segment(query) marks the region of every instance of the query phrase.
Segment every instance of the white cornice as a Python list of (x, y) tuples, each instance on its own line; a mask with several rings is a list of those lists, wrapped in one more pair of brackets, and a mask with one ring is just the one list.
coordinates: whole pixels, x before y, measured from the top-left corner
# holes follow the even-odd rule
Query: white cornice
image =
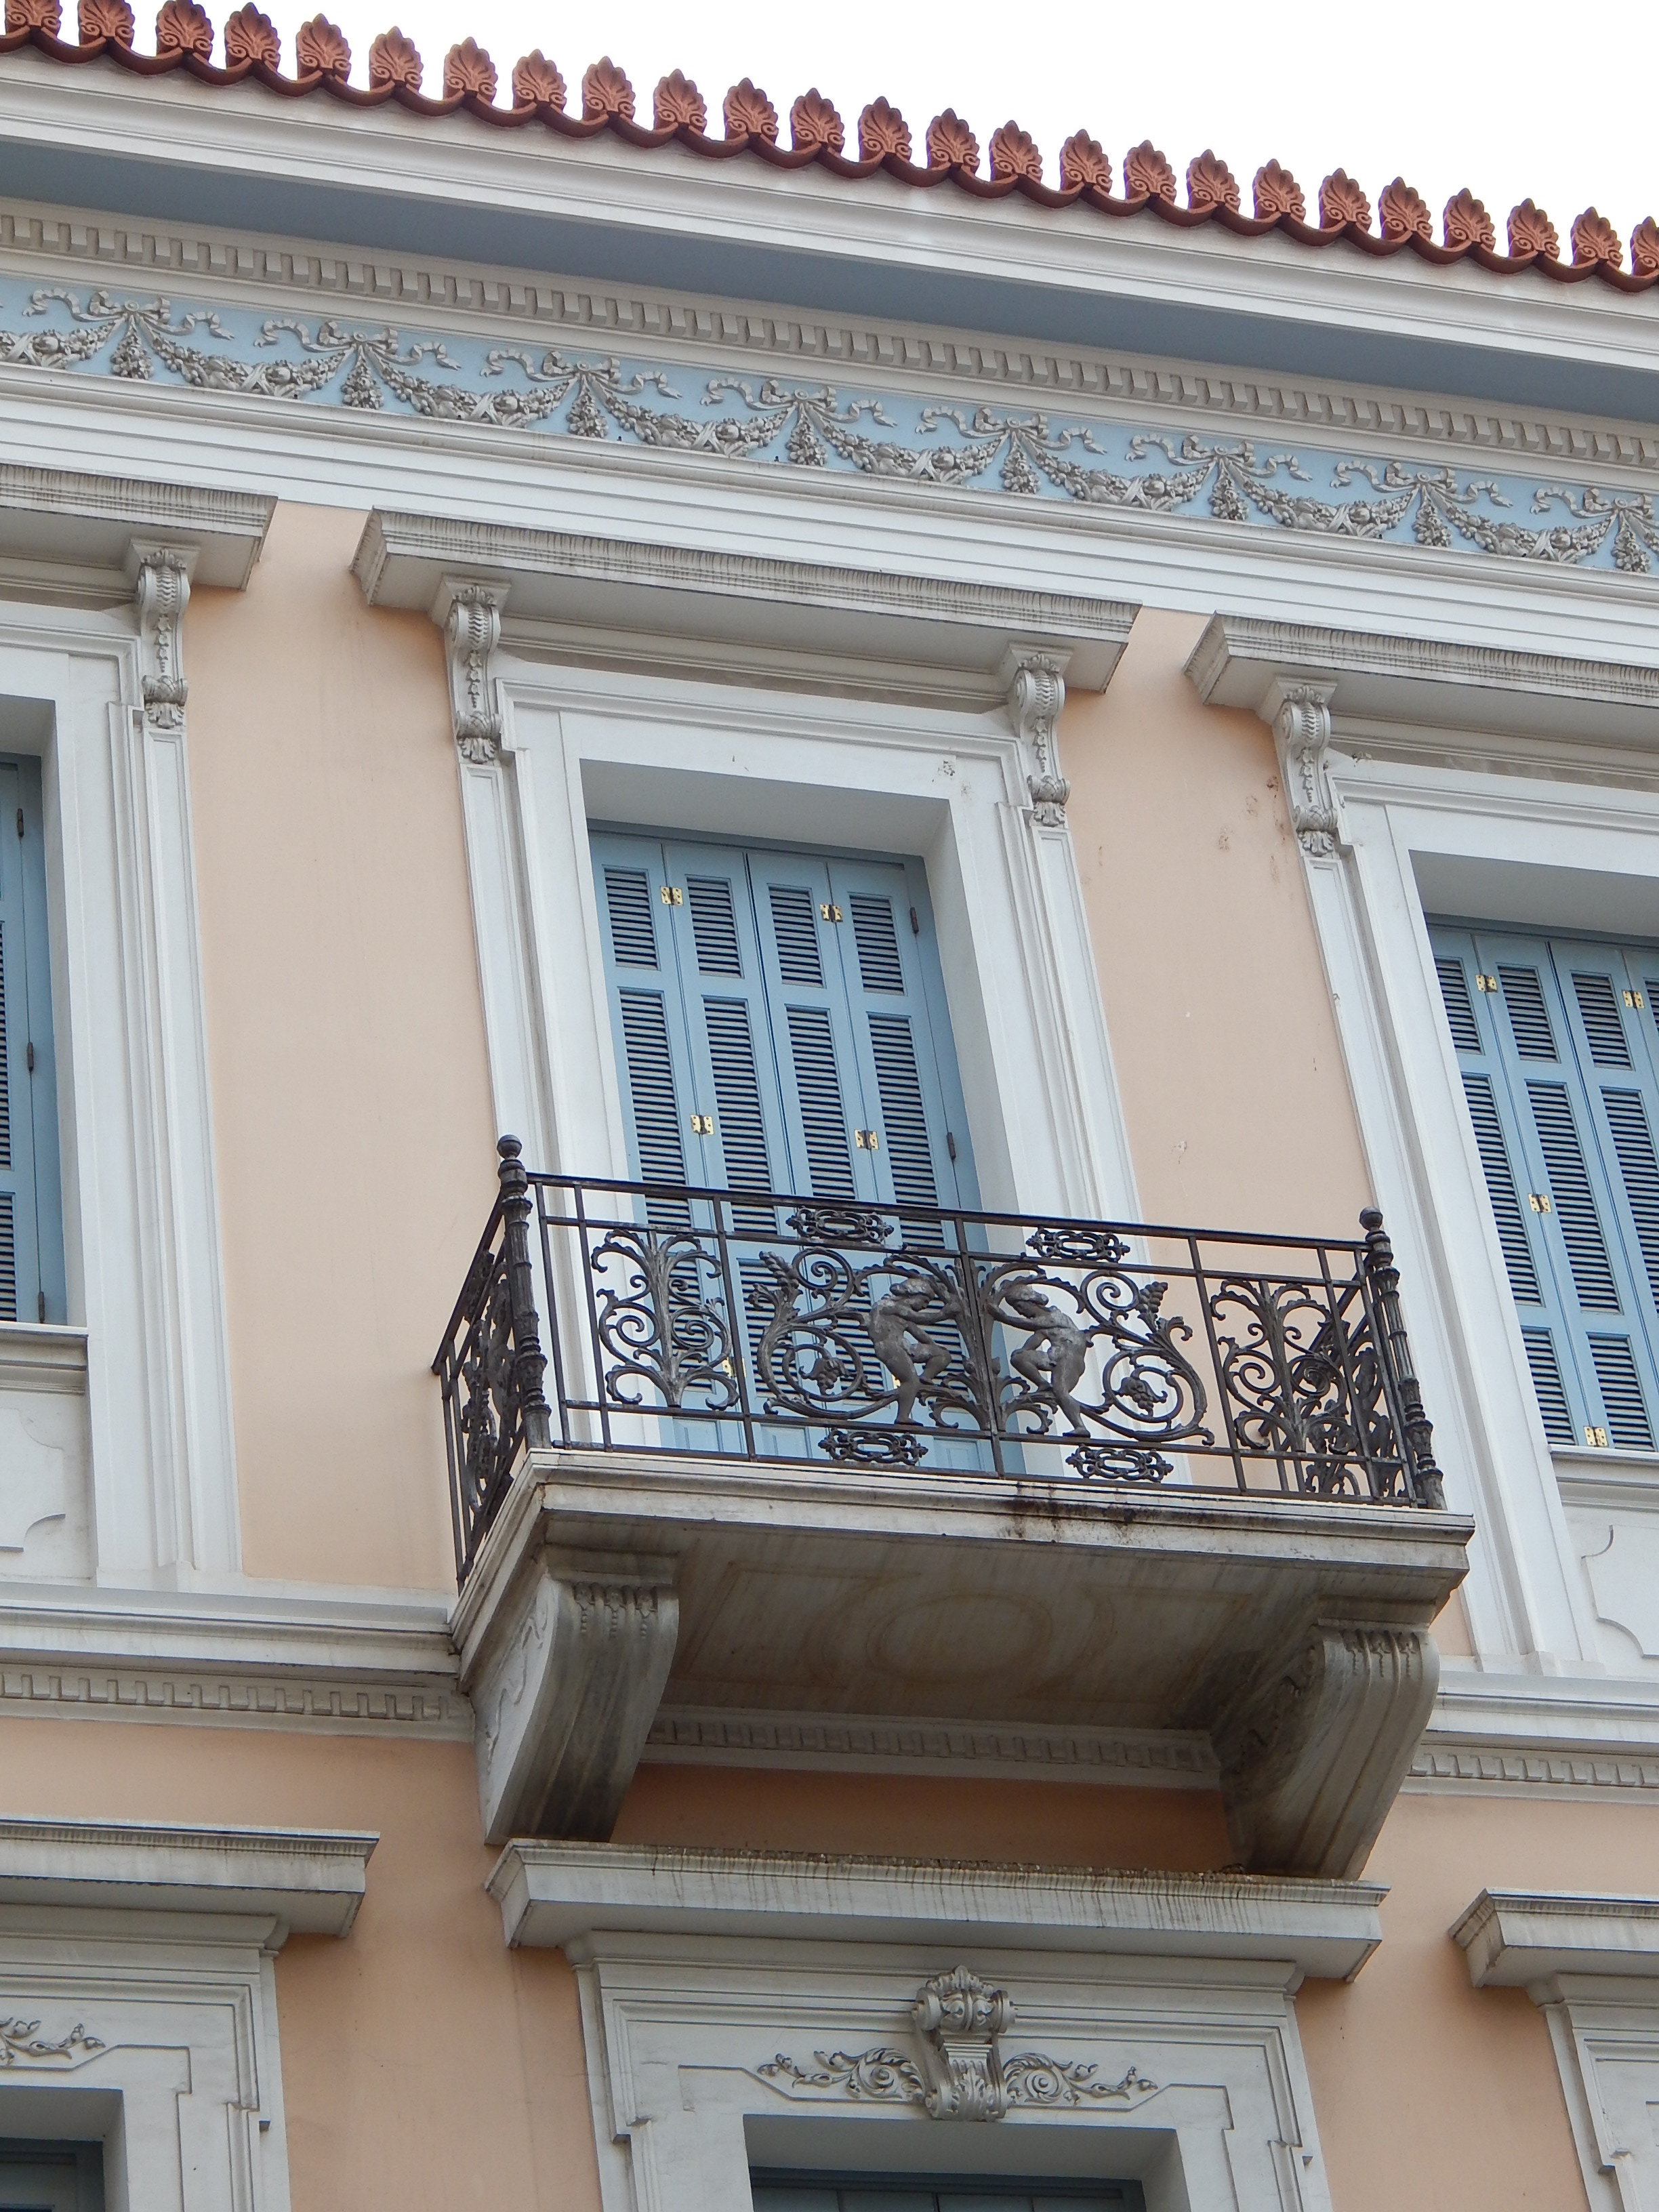
[(374, 1833), (301, 1830), (178, 1826), (81, 1820), (57, 1820), (0, 1819), (0, 1906), (272, 1917), (289, 1931), (345, 1936), (353, 1923), (366, 1887), (366, 1868), (379, 1839)]
[(0, 201), (0, 266), (51, 283), (94, 280), (109, 285), (199, 289), (217, 301), (288, 312), (351, 309), (421, 321), (439, 332), (484, 335), (504, 343), (572, 341), (604, 349), (647, 348), (679, 363), (880, 379), (931, 395), (941, 390), (1035, 405), (1087, 406), (1108, 420), (1187, 419), (1196, 428), (1238, 430), (1254, 423), (1432, 460), (1449, 448), (1568, 467), (1594, 467), (1610, 482), (1644, 485), (1659, 468), (1659, 434), (1644, 426), (1583, 415), (1516, 410), (1360, 383), (1340, 383), (1079, 347), (1059, 348), (890, 319), (775, 310), (674, 289), (617, 285), (385, 251), (339, 250), (308, 241)]
[[(421, 120), (392, 105), (362, 110), (319, 97), (287, 100), (251, 84), (213, 92), (182, 77), (136, 78), (103, 64), (72, 70), (26, 51), (9, 56), (0, 80), (0, 133), (17, 174), (75, 183), (91, 203), (217, 199), (307, 211), (303, 226), (325, 236), (450, 234), (470, 258), (532, 268), (620, 258), (643, 244), (655, 257), (779, 272), (773, 290), (833, 293), (839, 284), (1007, 300), (1006, 327), (1028, 328), (1110, 304), (1120, 323), (1138, 307), (1206, 325), (1403, 344), (1427, 358), (1467, 354), (1496, 376), (1518, 361), (1544, 376), (1573, 363), (1619, 370), (1644, 384), (1652, 376), (1655, 303), (1589, 284), (1564, 294), (1536, 276), (1502, 280), (1468, 264), (1437, 269), (1407, 252), (1381, 262), (1342, 245), (1316, 252), (1276, 236), (1242, 242), (1213, 224), (1181, 230), (1148, 217), (1114, 222), (1082, 209), (1042, 211), (1015, 198), (986, 202), (946, 188), (925, 194), (882, 176), (851, 186), (814, 167), (784, 173), (744, 159), (713, 162), (674, 146), (642, 155), (607, 133), (583, 142), (558, 141), (542, 130), (493, 130), (464, 116)], [(1181, 349), (1214, 359), (1219, 349), (1193, 344)]]
[(471, 1738), (472, 1711), (459, 1692), (443, 1597), (421, 1602), (339, 1593), (296, 1598), (252, 1586), (241, 1592), (116, 1592), (82, 1589), (9, 1590), (0, 1584), (0, 1714), (133, 1720), (453, 1740)]
[(156, 482), (19, 463), (0, 464), (0, 591), (9, 596), (47, 597), (101, 604), (128, 601), (131, 598), (131, 557), (133, 538), (160, 538), (190, 549), (196, 582), (242, 591), (258, 556), (276, 501), (249, 492), (172, 481)]
[(1212, 618), (1187, 663), (1187, 672), (1205, 702), (1269, 712), (1276, 685), (1328, 684), (1334, 723), (1364, 721), (1370, 737), (1391, 726), (1486, 732), (1507, 738), (1648, 746), (1659, 741), (1659, 665), (1607, 660), (1218, 614)]
[(788, 1716), (704, 1707), (662, 1709), (652, 1728), (641, 1763), (751, 1766), (889, 1774), (972, 1776), (1130, 1786), (1209, 1790), (1219, 1787), (1219, 1765), (1206, 1735), (1151, 1730), (1054, 1728), (1014, 1723), (986, 1726), (952, 1721), (874, 1716), (863, 1718), (808, 1714)]
[(651, 544), (377, 510), (367, 523), (353, 566), (369, 605), (435, 609), (443, 605), (446, 579), (455, 572), (510, 580), (514, 619), (605, 626), (721, 641), (752, 641), (774, 649), (828, 652), (856, 662), (876, 657), (978, 670), (994, 678), (1012, 647), (1032, 641), (1070, 653), (1070, 679), (1082, 688), (1103, 689), (1127, 639), (1136, 610), (1120, 602), (975, 582), (917, 570), (860, 569), (684, 545)]
[(1659, 1899), (1486, 1889), (1467, 1908), (1449, 1932), (1464, 1954), (1474, 1987), (1528, 1987), (1560, 1974), (1659, 1978)]
[(573, 1947), (589, 1934), (717, 1935), (795, 1943), (805, 1941), (973, 1943), (1062, 1953), (1285, 1961), (1317, 1978), (1352, 1978), (1380, 1941), (1379, 1908), (1387, 1890), (1369, 1882), (1219, 1875), (1141, 1874), (916, 1860), (606, 1845), (519, 1839), (506, 1846), (486, 1885), (501, 1906), (507, 1940), (514, 1947)]

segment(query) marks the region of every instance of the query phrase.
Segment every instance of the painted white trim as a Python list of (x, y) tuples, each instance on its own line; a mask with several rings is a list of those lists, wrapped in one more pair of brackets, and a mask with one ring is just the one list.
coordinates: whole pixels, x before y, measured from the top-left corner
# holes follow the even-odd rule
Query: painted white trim
[[(606, 1928), (567, 1944), (577, 1972), (604, 2212), (740, 2212), (750, 2204), (750, 2166), (1140, 2179), (1150, 2212), (1226, 2205), (1240, 2212), (1328, 2212), (1328, 2196), (1291, 2000), (1298, 1970), (1283, 1962), (1159, 1956), (1069, 1958), (1054, 1952), (985, 1948), (975, 1931), (955, 1929), (927, 1941), (779, 1942), (684, 1933), (633, 1936)], [(1026, 2072), (1034, 2089), (994, 2125), (932, 2116), (921, 2100), (928, 2080), (959, 2084), (988, 2037), (930, 2045), (915, 2015), (936, 1976), (998, 2006), (1000, 2064)]]
[(95, 1820), (56, 1820), (0, 1817), (0, 1905), (273, 1916), (291, 1932), (344, 1936), (349, 1932), (366, 1889), (366, 1866), (380, 1838), (373, 1833), (279, 1829), (179, 1827)]
[(588, 817), (703, 829), (736, 838), (799, 842), (808, 803), (814, 842), (922, 854), (927, 866), (981, 1190), (987, 1203), (1095, 1217), (1135, 1218), (1135, 1186), (1067, 833), (1035, 827), (1026, 800), (1026, 763), (1005, 709), (946, 709), (591, 668), (560, 668), (530, 656), (509, 624), (497, 664), (505, 711), (501, 760), (462, 769), (465, 814), (498, 1125), (524, 1137), (533, 1161), (597, 1176), (627, 1172), (587, 834)]
[(743, 1937), (790, 1943), (832, 1941), (1018, 1946), (1042, 1952), (1293, 1962), (1300, 1975), (1352, 1980), (1382, 1939), (1378, 1911), (1387, 1889), (1370, 1882), (1291, 1877), (1121, 1873), (901, 1859), (602, 1844), (524, 1838), (507, 1844), (486, 1882), (501, 1909), (504, 1936), (512, 1947), (565, 1947), (592, 1931)]

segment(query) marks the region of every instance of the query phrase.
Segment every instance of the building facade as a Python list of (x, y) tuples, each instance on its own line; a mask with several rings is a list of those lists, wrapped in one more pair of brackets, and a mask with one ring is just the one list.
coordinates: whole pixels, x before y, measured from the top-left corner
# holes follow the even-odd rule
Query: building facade
[(1246, 200), (1224, 162), (994, 136), (734, 87), (715, 116), (693, 84), (453, 49), (434, 94), (399, 32), (358, 62), (321, 17), (285, 52), (266, 18), (167, 0), (143, 51), (124, 0), (8, 0), (0, 101), (0, 2207), (149, 2212), (521, 2206), (544, 2212), (1305, 2212), (1659, 2204), (1659, 230), (1485, 209), (1263, 168)]

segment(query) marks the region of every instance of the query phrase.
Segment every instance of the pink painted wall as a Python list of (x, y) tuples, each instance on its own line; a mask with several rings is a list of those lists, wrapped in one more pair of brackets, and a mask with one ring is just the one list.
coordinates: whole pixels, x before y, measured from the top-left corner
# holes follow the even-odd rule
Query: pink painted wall
[(428, 1364), (491, 1203), (494, 1135), (441, 638), (425, 617), (369, 611), (349, 569), (362, 516), (282, 505), (246, 593), (198, 592), (185, 618), (192, 801), (246, 1570), (262, 1577), (443, 1589), (453, 1581), (441, 1434)]

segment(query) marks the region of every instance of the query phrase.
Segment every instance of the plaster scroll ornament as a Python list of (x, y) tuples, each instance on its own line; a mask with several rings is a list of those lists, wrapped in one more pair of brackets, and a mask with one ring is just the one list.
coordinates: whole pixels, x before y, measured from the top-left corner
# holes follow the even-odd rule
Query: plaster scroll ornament
[(465, 580), (446, 585), (450, 602), (444, 626), (455, 741), (463, 759), (478, 765), (495, 762), (502, 734), (502, 720), (492, 667), (493, 656), (500, 641), (501, 611), (507, 597), (506, 585)]
[(77, 2022), (60, 2039), (54, 2041), (40, 2037), (40, 2021), (7, 2016), (0, 2019), (0, 2071), (20, 2067), (60, 2067), (79, 2063), (106, 2048), (100, 2039), (87, 2033), (82, 2025)]
[(188, 686), (182, 670), (182, 625), (190, 595), (190, 568), (194, 556), (185, 548), (156, 544), (134, 544), (131, 556), (136, 565), (135, 601), (138, 617), (142, 697), (146, 720), (155, 729), (175, 733), (182, 730)]
[(918, 2056), (882, 2045), (858, 2053), (815, 2051), (813, 2068), (804, 2068), (783, 2053), (757, 2071), (786, 2094), (839, 2094), (854, 2101), (911, 2104), (939, 2120), (1000, 2121), (1012, 2110), (1131, 2105), (1158, 2088), (1132, 2063), (1117, 2081), (1098, 2081), (1095, 2065), (1030, 2051), (1004, 2058), (1000, 2040), (1015, 2026), (1015, 2008), (1009, 1995), (961, 1966), (924, 1981), (909, 2010)]
[(1334, 859), (1341, 845), (1340, 817), (1328, 773), (1332, 687), (1299, 684), (1279, 687), (1274, 722), (1292, 829), (1309, 859), (1323, 861)]
[(1042, 828), (1063, 828), (1070, 782), (1059, 772), (1056, 730), (1065, 698), (1064, 658), (1040, 653), (1021, 653), (1006, 697), (1016, 732), (1029, 750), (1036, 766), (1027, 777), (1033, 821)]

